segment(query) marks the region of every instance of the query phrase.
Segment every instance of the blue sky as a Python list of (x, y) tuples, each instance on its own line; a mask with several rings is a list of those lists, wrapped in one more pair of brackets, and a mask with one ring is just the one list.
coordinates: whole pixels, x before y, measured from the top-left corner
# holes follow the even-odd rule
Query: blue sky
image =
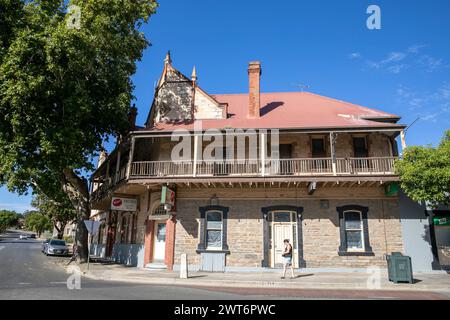
[[(262, 92), (298, 91), (298, 85), (310, 85), (308, 91), (401, 115), (403, 124), (411, 124), (417, 117), (421, 118), (407, 131), (407, 145), (437, 144), (445, 130), (450, 128), (450, 0), (417, 1), (399, 0), (391, 1), (334, 0), (310, 1), (301, 0), (281, 1), (216, 1), (200, 0), (192, 1), (172, 0), (161, 2), (157, 13), (143, 29), (152, 44), (146, 51), (134, 77), (136, 102), (139, 111), (138, 124), (142, 125), (146, 118), (152, 101), (154, 85), (161, 73), (165, 54), (170, 48), (174, 66), (188, 76), (196, 65), (199, 83), (208, 93), (239, 93), (248, 91), (247, 65), (250, 60), (261, 60), (263, 71), (261, 80)], [(18, 197), (0, 188), (0, 207), (22, 211), (29, 206), (30, 196)], [(365, 13), (370, 4), (378, 5), (381, 10), (381, 30), (369, 30), (365, 24), (369, 14)]]

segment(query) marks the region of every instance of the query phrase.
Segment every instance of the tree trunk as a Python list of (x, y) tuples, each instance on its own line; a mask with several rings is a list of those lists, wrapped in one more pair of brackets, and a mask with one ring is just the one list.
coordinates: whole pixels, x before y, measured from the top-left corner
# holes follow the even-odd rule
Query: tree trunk
[(60, 222), (60, 226), (58, 228), (58, 222), (55, 221), (54, 224), (54, 228), (56, 229), (57, 233), (57, 239), (62, 240), (64, 237), (64, 232), (66, 224), (64, 224)]
[(84, 221), (90, 219), (90, 197), (88, 184), (87, 180), (78, 176), (72, 170), (68, 169), (64, 171), (61, 180), (64, 192), (67, 194), (77, 212), (76, 229), (76, 233), (74, 241), (78, 255), (78, 263), (86, 263), (88, 260), (88, 233), (84, 223)]

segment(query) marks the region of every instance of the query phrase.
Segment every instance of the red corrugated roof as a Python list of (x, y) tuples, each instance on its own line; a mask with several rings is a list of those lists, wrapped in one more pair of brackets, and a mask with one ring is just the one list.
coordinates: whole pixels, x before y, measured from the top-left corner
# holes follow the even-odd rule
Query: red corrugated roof
[[(212, 95), (217, 101), (228, 104), (228, 119), (196, 120), (202, 122), (202, 129), (209, 129), (214, 128), (221, 129), (227, 128), (256, 129), (261, 128), (300, 129), (355, 128), (385, 127), (400, 128), (404, 126), (392, 123), (374, 121), (374, 119), (391, 119), (394, 123), (401, 117), (381, 111), (330, 98), (307, 92), (286, 92), (282, 93), (261, 93), (261, 118), (253, 119), (248, 118), (248, 94), (218, 94)], [(189, 130), (194, 130), (194, 123), (160, 123), (155, 124), (153, 128), (147, 128), (146, 131), (170, 131), (181, 128)]]

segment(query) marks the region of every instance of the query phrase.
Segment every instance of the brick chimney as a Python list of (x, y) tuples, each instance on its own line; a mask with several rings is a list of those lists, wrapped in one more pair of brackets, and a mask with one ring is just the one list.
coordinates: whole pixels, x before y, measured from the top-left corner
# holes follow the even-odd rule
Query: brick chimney
[(130, 109), (128, 116), (129, 125), (129, 129), (132, 131), (136, 129), (136, 123), (137, 113), (137, 109), (134, 103), (133, 105)]
[(249, 81), (249, 101), (248, 118), (260, 118), (260, 85), (261, 67), (261, 63), (258, 61), (254, 61), (249, 63), (248, 69)]

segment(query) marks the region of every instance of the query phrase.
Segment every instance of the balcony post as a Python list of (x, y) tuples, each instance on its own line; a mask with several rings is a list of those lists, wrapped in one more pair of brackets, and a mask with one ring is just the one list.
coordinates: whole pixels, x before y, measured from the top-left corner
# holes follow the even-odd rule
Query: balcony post
[(119, 174), (120, 168), (121, 155), (121, 151), (120, 147), (119, 147), (117, 155), (117, 160), (115, 172), (114, 177), (114, 181), (111, 182), (114, 184), (115, 184)]
[(197, 167), (198, 155), (199, 139), (199, 135), (195, 134), (194, 137), (194, 148), (193, 171), (193, 177), (196, 177), (197, 173)]
[(260, 155), (261, 166), (261, 171), (263, 178), (266, 174), (265, 173), (266, 165), (265, 167), (266, 148), (266, 132), (262, 131), (261, 130), (260, 137)]
[(126, 171), (126, 176), (127, 180), (129, 180), (131, 171), (131, 167), (133, 162), (134, 155), (135, 143), (135, 137), (133, 136), (132, 138), (130, 151), (129, 158)]
[(337, 174), (336, 155), (335, 148), (335, 144), (337, 136), (337, 134), (333, 132), (330, 132), (330, 151), (331, 155), (332, 167), (333, 175), (336, 176)]

